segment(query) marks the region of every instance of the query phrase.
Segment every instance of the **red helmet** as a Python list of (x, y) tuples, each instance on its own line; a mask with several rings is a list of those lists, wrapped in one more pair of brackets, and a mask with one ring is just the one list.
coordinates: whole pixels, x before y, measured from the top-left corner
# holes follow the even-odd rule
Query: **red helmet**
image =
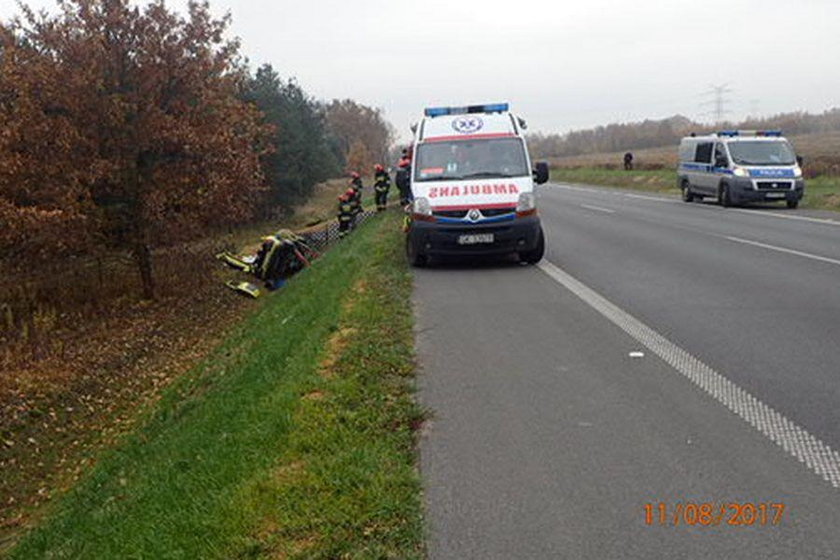
[(375, 171), (379, 172), (384, 171), (384, 168), (382, 164), (376, 164), (374, 167)]
[(354, 171), (350, 173), (351, 177), (351, 178), (356, 179), (360, 177), (360, 175), (358, 172)]
[(346, 196), (351, 197), (355, 196), (355, 192), (354, 189), (350, 188), (343, 194)]

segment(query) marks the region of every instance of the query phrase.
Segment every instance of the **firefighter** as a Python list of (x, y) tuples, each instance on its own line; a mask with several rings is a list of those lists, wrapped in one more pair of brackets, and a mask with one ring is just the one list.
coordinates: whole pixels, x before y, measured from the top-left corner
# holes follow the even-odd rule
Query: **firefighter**
[(386, 209), (387, 203), (387, 198), (390, 188), (390, 176), (382, 164), (375, 164), (374, 169), (375, 173), (374, 178), (375, 200), (378, 213)]
[(624, 169), (628, 171), (633, 169), (633, 155), (630, 151), (624, 154), (623, 162), (624, 160)]
[(352, 188), (348, 188), (347, 191), (338, 197), (338, 212), (337, 217), (339, 225), (339, 237), (341, 238), (345, 237), (352, 227), (355, 215), (353, 201), (355, 197), (355, 192)]
[(362, 213), (363, 209), (362, 204), (362, 196), (363, 184), (359, 173), (355, 171), (351, 173), (350, 188), (354, 193), (352, 202), (354, 206), (354, 223), (355, 221), (355, 216)]
[(411, 164), (410, 153), (408, 149), (402, 149), (402, 156), (398, 164), (398, 168), (395, 181), (400, 194), (400, 202), (401, 206), (405, 206), (411, 201), (410, 180), (410, 170)]

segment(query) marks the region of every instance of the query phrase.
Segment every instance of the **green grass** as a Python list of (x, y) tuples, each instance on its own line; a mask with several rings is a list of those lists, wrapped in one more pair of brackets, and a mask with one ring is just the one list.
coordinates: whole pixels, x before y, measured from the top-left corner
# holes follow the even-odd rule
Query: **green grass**
[[(579, 168), (551, 168), (551, 180), (564, 182), (627, 188), (652, 192), (658, 192), (677, 195), (679, 191), (676, 185), (676, 174), (673, 169), (624, 171), (589, 167)], [(803, 208), (840, 211), (840, 177), (823, 175), (806, 180), (805, 196), (799, 206)]]
[(397, 212), (372, 219), (268, 300), (204, 365), (173, 384), (142, 425), (102, 458), (87, 478), (63, 498), (49, 517), (10, 551), (10, 558), (240, 558), (289, 557), (414, 558), (423, 555), (419, 476), (416, 471), (415, 438), (423, 415), (413, 399), (413, 348), (410, 298), (411, 280), (404, 261)]

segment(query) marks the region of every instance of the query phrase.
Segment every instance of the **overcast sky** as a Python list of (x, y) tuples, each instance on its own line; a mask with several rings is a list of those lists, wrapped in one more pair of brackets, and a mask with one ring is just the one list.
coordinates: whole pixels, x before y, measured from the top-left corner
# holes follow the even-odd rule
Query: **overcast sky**
[[(513, 109), (528, 120), (531, 130), (550, 132), (680, 114), (704, 121), (712, 121), (711, 86), (729, 84), (724, 98), (730, 119), (797, 110), (817, 112), (840, 105), (840, 2), (833, 0), (695, 0), (577, 1), (495, 0), (298, 0), (292, 1), (210, 0), (214, 13), (232, 12), (232, 33), (242, 38), (242, 51), (256, 65), (268, 61), (285, 77), (295, 77), (306, 90), (320, 98), (350, 98), (381, 108), (405, 139), (410, 125), (427, 105), (509, 101)], [(18, 13), (13, 0), (0, 0), (0, 19)], [(54, 6), (53, 0), (30, 0), (33, 7)], [(186, 1), (172, 1), (167, 4), (182, 10)]]

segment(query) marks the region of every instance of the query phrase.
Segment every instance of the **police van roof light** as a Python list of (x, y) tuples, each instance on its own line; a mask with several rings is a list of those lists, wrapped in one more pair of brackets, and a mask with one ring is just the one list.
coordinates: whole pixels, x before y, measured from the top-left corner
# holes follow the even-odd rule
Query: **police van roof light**
[(783, 131), (779, 130), (767, 130), (765, 131), (757, 131), (756, 134), (757, 136), (776, 137), (781, 137)]
[(424, 111), (425, 116), (430, 117), (471, 113), (483, 113), (504, 112), (509, 110), (509, 105), (506, 103), (498, 103), (494, 104), (486, 104), (456, 107), (440, 107), (426, 108)]
[(732, 137), (739, 136), (739, 131), (735, 130), (724, 130), (722, 131), (718, 131), (717, 134), (719, 136), (728, 136)]

